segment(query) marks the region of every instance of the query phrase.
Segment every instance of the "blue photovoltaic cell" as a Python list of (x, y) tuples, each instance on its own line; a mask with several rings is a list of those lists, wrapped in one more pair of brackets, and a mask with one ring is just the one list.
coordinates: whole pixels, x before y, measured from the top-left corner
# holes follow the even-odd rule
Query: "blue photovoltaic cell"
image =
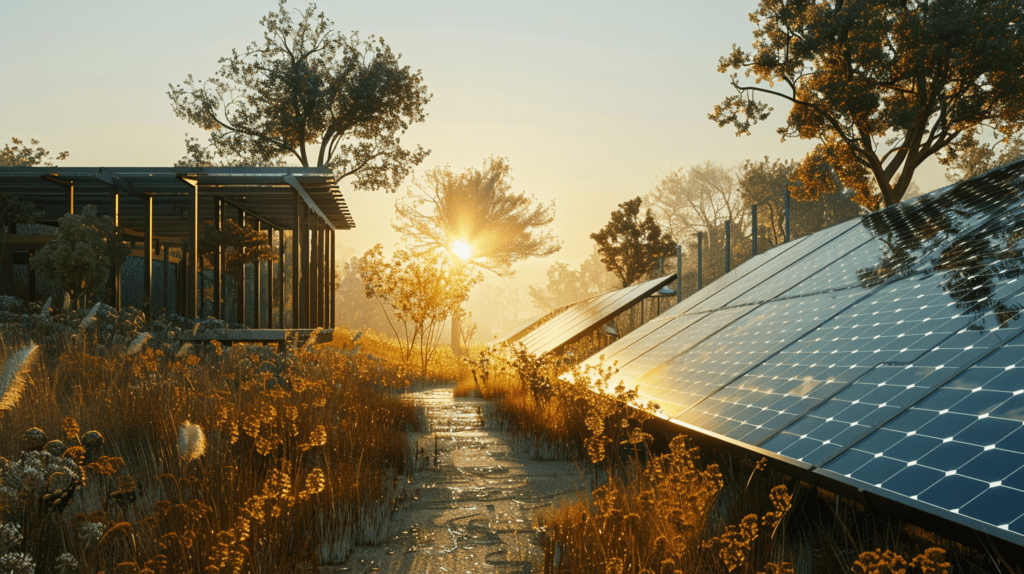
[[(793, 289), (810, 281), (835, 264), (847, 265), (840, 268), (847, 271), (850, 276), (856, 277), (855, 268), (850, 266), (850, 253), (864, 252), (862, 248), (873, 236), (860, 224), (851, 227), (846, 232), (813, 251), (793, 264), (783, 272), (778, 273), (759, 284), (755, 289), (751, 289), (730, 304), (748, 304), (770, 300), (780, 296), (790, 297)], [(829, 289), (818, 289), (812, 292), (821, 292)], [(855, 282), (847, 286), (853, 286), (858, 284)]]
[(1024, 329), (1024, 160), (968, 181), (873, 213), (813, 235), (720, 280), (608, 348), (609, 358), (623, 365), (618, 377), (628, 386), (639, 385), (641, 400), (661, 403), (665, 415), (694, 428), (776, 453), (780, 460), (811, 465), (811, 474), (839, 481), (1024, 546)]
[[(704, 341), (637, 379), (641, 395), (657, 402), (653, 395), (664, 396), (670, 388), (674, 408), (689, 408), (787, 344), (791, 340), (821, 323), (851, 303), (855, 294), (848, 292), (836, 292), (800, 301), (778, 301), (759, 306), (719, 330)], [(680, 410), (672, 411), (662, 405), (667, 416), (680, 417)], [(715, 321), (715, 313), (703, 320)], [(680, 420), (689, 421), (684, 415)]]
[[(961, 350), (973, 364), (969, 366), (961, 364), (955, 377), (931, 392), (826, 465), (826, 469), (890, 492), (923, 502), (1024, 535), (1024, 506), (1008, 504), (1014, 500), (1024, 500), (1024, 337), (1016, 336), (1024, 325), (1024, 319), (1019, 316), (1006, 322), (993, 313), (988, 316), (988, 329), (966, 331), (956, 345), (944, 345), (950, 351), (961, 345), (969, 348)], [(1005, 302), (1006, 307), (1019, 307), (1024, 297)], [(988, 353), (972, 352), (980, 342)], [(949, 490), (954, 487), (965, 489), (954, 497)]]
[(597, 297), (580, 306), (568, 309), (560, 315), (522, 338), (522, 342), (529, 352), (539, 355), (557, 350), (589, 330), (597, 327), (625, 309), (649, 295), (674, 279), (674, 275), (650, 280), (644, 283), (626, 288)]
[[(784, 411), (817, 399), (819, 382), (812, 378), (802, 377), (780, 378), (753, 373), (761, 370), (766, 360), (803, 335), (827, 321), (865, 294), (852, 290), (844, 290), (798, 299), (783, 300), (765, 303), (688, 354), (685, 358), (702, 351), (713, 356), (727, 368), (718, 368), (714, 378), (701, 377), (699, 383), (686, 381), (693, 394), (708, 398), (678, 416), (679, 420), (728, 436), (742, 437), (751, 433), (767, 435), (772, 429), (776, 429), (792, 418)], [(730, 381), (734, 381), (715, 393), (716, 388)]]
[[(941, 276), (913, 276), (888, 285), (850, 308), (785, 350), (752, 373), (784, 377), (810, 377), (831, 382), (837, 394), (802, 416), (788, 428), (764, 442), (761, 446), (791, 458), (816, 465), (841, 448), (848, 445), (886, 414), (893, 414), (897, 402), (911, 400), (921, 387), (945, 376), (942, 365), (923, 365), (912, 363), (940, 343), (971, 324), (978, 317), (964, 313), (941, 289)], [(879, 384), (890, 379), (894, 381), (883, 391), (875, 392)], [(907, 387), (892, 396), (893, 386)]]
[(668, 318), (678, 316), (689, 311), (710, 297), (727, 287), (742, 280), (748, 275), (757, 269), (802, 243), (809, 236), (805, 236), (784, 244), (777, 246), (750, 259), (728, 273), (717, 279), (707, 286), (688, 297), (661, 315), (661, 317)]
[(628, 387), (636, 386), (645, 375), (649, 375), (651, 383), (639, 385), (643, 402), (653, 401), (659, 404), (665, 413), (676, 413), (690, 404), (681, 401), (679, 392), (669, 383), (659, 380), (658, 373), (666, 371), (666, 365), (671, 361), (753, 309), (753, 307), (737, 307), (697, 316), (699, 320), (693, 322), (693, 316), (683, 316), (672, 320), (662, 328), (666, 333), (677, 332), (668, 341), (654, 347), (626, 363), (620, 365), (615, 380), (623, 380)]
[(793, 285), (806, 277), (806, 269), (791, 272), (791, 267), (803, 258), (860, 223), (855, 219), (819, 232), (805, 238), (802, 242), (762, 265), (740, 280), (728, 285), (687, 312), (704, 312), (726, 306), (735, 299), (752, 289), (756, 289), (763, 282), (777, 275), (781, 276), (780, 281)]
[(627, 337), (617, 340), (597, 354), (584, 361), (582, 365), (614, 365), (620, 370), (624, 369), (635, 359), (673, 339), (683, 330), (703, 318), (704, 314), (688, 315), (671, 319), (659, 317), (646, 323), (632, 332)]

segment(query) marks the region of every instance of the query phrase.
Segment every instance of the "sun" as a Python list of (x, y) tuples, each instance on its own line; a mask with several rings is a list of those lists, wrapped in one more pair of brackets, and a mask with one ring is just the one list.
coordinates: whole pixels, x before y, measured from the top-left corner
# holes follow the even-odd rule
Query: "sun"
[(463, 240), (459, 240), (452, 243), (451, 247), (451, 251), (456, 255), (462, 259), (466, 260), (470, 259), (471, 255), (471, 249), (468, 243)]

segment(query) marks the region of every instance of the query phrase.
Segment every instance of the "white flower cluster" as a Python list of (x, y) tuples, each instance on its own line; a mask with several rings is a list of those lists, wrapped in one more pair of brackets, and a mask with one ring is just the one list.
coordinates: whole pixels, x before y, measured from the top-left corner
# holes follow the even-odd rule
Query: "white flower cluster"
[(89, 546), (99, 541), (102, 537), (105, 531), (104, 524), (97, 522), (85, 522), (79, 527), (81, 539), (84, 545)]
[(79, 564), (78, 562), (71, 553), (65, 551), (59, 555), (56, 561), (56, 569), (59, 574), (72, 574), (78, 570)]
[(16, 505), (18, 500), (18, 494), (23, 488), (42, 489), (45, 485), (48, 478), (55, 473), (63, 473), (73, 480), (80, 479), (81, 468), (72, 460), (60, 457), (55, 457), (44, 451), (30, 451), (23, 454), (20, 460), (11, 462), (5, 465), (0, 470), (0, 497), (7, 499), (8, 504)]
[(11, 549), (20, 544), (23, 539), (23, 535), (20, 531), (20, 526), (17, 524), (9, 522), (0, 523), (0, 551), (6, 551)]
[(27, 553), (19, 552), (8, 552), (10, 553), (0, 554), (0, 572), (12, 574), (34, 574), (35, 570), (33, 561)]

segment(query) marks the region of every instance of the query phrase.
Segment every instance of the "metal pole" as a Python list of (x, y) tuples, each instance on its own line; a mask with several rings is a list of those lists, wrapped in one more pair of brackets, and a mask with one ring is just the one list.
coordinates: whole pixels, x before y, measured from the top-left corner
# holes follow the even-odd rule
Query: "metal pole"
[(285, 277), (286, 273), (285, 268), (285, 239), (284, 230), (283, 228), (278, 231), (279, 237), (279, 269), (280, 275), (278, 283), (278, 307), (279, 319), (278, 324), (281, 329), (285, 329), (284, 316), (284, 295)]
[[(261, 269), (262, 261), (258, 260), (254, 264), (254, 281), (253, 322), (255, 328), (260, 329), (263, 327), (261, 310), (262, 306), (262, 288), (261, 290), (262, 274)], [(255, 226), (258, 234), (262, 234), (262, 222), (256, 218)]]
[(294, 329), (300, 327), (300, 319), (301, 277), (300, 253), (301, 219), (302, 201), (297, 191), (293, 192), (295, 204), (293, 215), (292, 246), (292, 302), (291, 300), (292, 312), (291, 327)]
[[(243, 325), (248, 326), (246, 310), (246, 279), (245, 264), (239, 266), (235, 280), (236, 294), (236, 321)], [(237, 209), (237, 223), (240, 228), (245, 228), (245, 212), (241, 209)]]
[[(116, 264), (113, 270), (112, 291), (113, 305), (119, 312), (121, 309), (121, 264)], [(113, 192), (111, 196), (113, 218), (113, 222), (118, 234), (118, 241), (121, 241), (120, 237), (119, 202), (119, 193)], [(73, 186), (70, 188), (73, 199)]]
[(682, 272), (681, 274), (682, 266), (682, 246), (677, 244), (676, 248), (677, 268), (677, 285), (676, 294), (677, 304), (682, 301)]
[(197, 286), (198, 264), (198, 232), (199, 204), (198, 183), (194, 183), (190, 192), (189, 204), (191, 209), (188, 245), (188, 269), (186, 286), (187, 290), (187, 318), (198, 318), (197, 307)]
[(728, 273), (731, 269), (731, 242), (730, 238), (731, 220), (726, 220), (725, 225), (725, 272)]
[[(214, 285), (213, 306), (213, 313), (216, 318), (224, 321), (226, 313), (222, 306), (223, 292), (223, 273), (224, 261), (223, 246), (218, 242), (215, 251), (213, 281)], [(222, 199), (218, 198), (215, 201), (215, 225), (218, 232), (223, 232), (223, 213), (224, 203)]]
[(697, 265), (697, 280), (698, 290), (702, 289), (702, 247), (703, 233), (698, 231), (697, 236), (697, 248), (698, 252)]
[(790, 211), (791, 195), (790, 191), (787, 186), (785, 198), (784, 212), (785, 214), (785, 242), (790, 242)]
[(171, 310), (169, 305), (170, 299), (169, 289), (170, 285), (170, 262), (169, 247), (165, 244), (162, 245), (163, 255), (163, 310), (164, 314), (169, 314)]
[(144, 261), (144, 293), (146, 308), (146, 318), (152, 322), (153, 318), (153, 196), (150, 195), (143, 198), (146, 203), (145, 212), (145, 229), (144, 248), (145, 252)]
[(757, 242), (757, 234), (758, 230), (757, 223), (757, 204), (751, 206), (752, 236), (752, 257), (758, 255)]
[(329, 324), (332, 329), (336, 327), (336, 254), (335, 231), (330, 229), (330, 284), (329, 288), (330, 298), (330, 320)]

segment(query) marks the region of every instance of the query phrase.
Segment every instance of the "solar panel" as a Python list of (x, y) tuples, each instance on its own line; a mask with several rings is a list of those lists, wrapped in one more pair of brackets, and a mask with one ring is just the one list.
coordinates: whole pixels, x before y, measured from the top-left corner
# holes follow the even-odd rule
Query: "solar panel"
[(806, 237), (798, 244), (790, 248), (754, 270), (741, 280), (732, 283), (694, 307), (690, 312), (708, 311), (725, 306), (748, 291), (757, 287), (763, 282), (778, 275), (778, 281), (791, 285), (803, 279), (811, 269), (802, 266), (792, 267), (800, 260), (858, 224), (858, 220), (854, 219)]
[(542, 325), (521, 339), (528, 351), (538, 355), (556, 351), (588, 334), (626, 309), (675, 280), (675, 274), (650, 280), (641, 284), (614, 291), (591, 299), (580, 305), (571, 307), (554, 319)]
[(606, 362), (618, 361), (617, 380), (639, 388), (641, 400), (660, 403), (664, 415), (690, 430), (770, 455), (831, 485), (837, 482), (887, 500), (895, 508), (908, 508), (1024, 546), (1024, 161), (809, 236), (758, 257), (602, 351)]

